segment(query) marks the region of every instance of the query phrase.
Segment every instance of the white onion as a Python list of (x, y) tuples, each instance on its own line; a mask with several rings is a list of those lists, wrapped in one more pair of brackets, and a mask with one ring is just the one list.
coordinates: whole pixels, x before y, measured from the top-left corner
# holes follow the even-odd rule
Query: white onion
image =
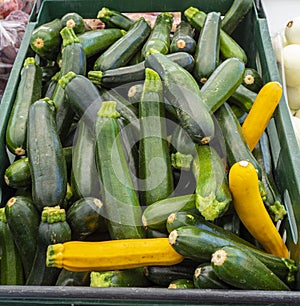
[(290, 108), (290, 109), (295, 110), (299, 110), (300, 108), (300, 86), (295, 87), (287, 86), (286, 88), (287, 92), (288, 104)]
[(295, 87), (300, 86), (300, 44), (291, 44), (284, 47), (283, 50), (284, 69), (285, 73), (286, 85), (289, 86)]
[(285, 27), (284, 33), (288, 44), (300, 44), (300, 16), (299, 16), (292, 18), (287, 24)]

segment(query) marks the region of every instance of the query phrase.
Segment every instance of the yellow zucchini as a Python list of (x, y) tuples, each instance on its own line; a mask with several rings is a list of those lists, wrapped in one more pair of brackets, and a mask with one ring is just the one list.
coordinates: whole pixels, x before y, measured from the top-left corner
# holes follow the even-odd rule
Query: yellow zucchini
[(46, 265), (50, 267), (64, 268), (64, 269), (75, 272), (113, 270), (134, 268), (146, 266), (161, 265), (173, 265), (182, 261), (184, 257), (177, 253), (169, 243), (167, 238), (140, 238), (136, 239), (126, 239), (102, 241), (98, 242), (80, 241), (71, 241), (64, 243), (50, 245), (47, 250)]
[(280, 257), (288, 258), (289, 254), (288, 250), (274, 224), (263, 203), (259, 190), (258, 176), (255, 167), (249, 162), (244, 160), (233, 164), (229, 171), (229, 187), (232, 194), (234, 207), (240, 219), (251, 235), (261, 244), (265, 251)]
[(276, 81), (270, 81), (263, 86), (258, 93), (250, 110), (242, 125), (242, 130), (245, 137), (248, 145), (251, 151), (252, 151), (258, 142), (260, 138), (268, 124), (282, 96), (282, 87), (280, 83)]

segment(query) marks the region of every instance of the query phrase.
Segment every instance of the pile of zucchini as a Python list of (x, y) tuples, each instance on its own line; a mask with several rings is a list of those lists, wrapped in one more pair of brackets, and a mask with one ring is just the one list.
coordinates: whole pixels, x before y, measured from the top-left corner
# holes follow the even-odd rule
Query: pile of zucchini
[[(252, 7), (252, 1), (234, 1), (224, 17), (218, 12), (204, 12), (194, 7), (187, 8), (176, 30), (172, 32), (173, 16), (170, 12), (160, 12), (153, 27), (143, 17), (133, 20), (120, 12), (106, 8), (101, 9), (97, 16), (106, 26), (100, 30), (88, 30), (81, 15), (72, 12), (41, 25), (33, 31), (30, 41), (30, 48), (21, 73), (15, 100), (6, 131), (6, 146), (16, 158), (5, 171), (5, 182), (15, 190), (15, 194), (0, 211), (1, 271), (1, 284), (9, 285), (116, 286), (157, 286), (173, 288), (291, 290), (295, 280), (296, 265), (293, 260), (266, 253), (243, 226), (234, 209), (228, 183), (228, 169), (237, 161), (248, 160), (255, 166), (261, 185), (261, 196), (274, 222), (284, 221), (286, 212), (272, 174), (270, 151), (266, 133), (254, 151), (250, 151), (241, 131), (241, 125), (263, 84), (262, 78), (255, 67), (247, 67), (247, 54), (231, 35)], [(74, 271), (45, 264), (48, 256), (63, 259), (50, 245), (63, 244), (69, 241), (84, 241), (88, 244), (98, 241), (157, 238), (168, 238), (175, 251), (185, 257), (179, 264), (151, 266), (109, 271)], [(131, 262), (129, 256), (120, 258), (120, 262)], [(101, 254), (94, 253), (95, 260), (101, 258)], [(76, 253), (70, 255), (76, 261)]]

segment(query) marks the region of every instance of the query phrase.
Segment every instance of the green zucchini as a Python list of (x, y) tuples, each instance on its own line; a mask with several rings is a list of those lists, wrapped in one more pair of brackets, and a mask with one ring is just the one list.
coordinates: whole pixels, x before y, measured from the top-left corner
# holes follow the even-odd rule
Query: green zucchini
[(79, 120), (77, 127), (77, 132), (76, 132), (73, 144), (73, 153), (72, 160), (71, 177), (70, 181), (74, 199), (79, 199), (85, 197), (100, 197), (100, 185), (97, 175), (95, 159), (95, 135), (91, 131), (87, 125), (84, 120)]
[(94, 64), (94, 70), (107, 71), (105, 70), (121, 67), (126, 65), (134, 55), (141, 47), (144, 43), (150, 34), (151, 30), (150, 26), (146, 20), (142, 17), (137, 20), (135, 20), (133, 24), (125, 35), (124, 35), (104, 51), (96, 60)]
[(261, 75), (260, 74), (256, 69), (248, 67), (246, 67), (244, 73), (242, 85), (243, 85), (250, 90), (256, 92), (257, 94), (264, 84), (264, 82)]
[(242, 160), (248, 160), (253, 164), (257, 171), (260, 181), (262, 177), (261, 168), (254, 156), (250, 150), (246, 142), (242, 132), (241, 127), (236, 117), (228, 104), (226, 102), (214, 113), (218, 124), (222, 132), (226, 147), (226, 159), (229, 168), (236, 162)]
[(16, 245), (14, 241), (14, 238), (8, 225), (7, 220), (5, 214), (5, 207), (0, 207), (0, 233), (1, 255), (1, 259), (0, 263), (1, 269), (1, 285), (24, 285), (24, 276), (22, 263), (20, 255)]
[(19, 84), (18, 82), (16, 97), (13, 106), (12, 110), (9, 116), (9, 119), (6, 131), (6, 144), (8, 148), (13, 154), (18, 155), (26, 155), (26, 141), (27, 125), (29, 108), (32, 103), (41, 97), (42, 83), (42, 71), (36, 60), (32, 56), (25, 59), (21, 73)]
[(217, 67), (219, 65), (220, 41), (221, 13), (212, 11), (214, 12), (209, 12), (206, 16), (205, 21), (200, 33), (197, 43), (194, 56), (195, 60), (193, 74), (197, 81), (201, 85), (205, 83), (209, 77)]
[(62, 28), (63, 27), (71, 28), (74, 30), (75, 34), (80, 34), (85, 32), (86, 30), (85, 24), (84, 20), (82, 16), (75, 12), (70, 12), (61, 17)]
[(67, 172), (66, 161), (64, 155), (63, 150), (56, 127), (54, 107), (53, 101), (47, 98), (46, 98), (35, 101), (30, 107), (27, 134), (27, 140), (28, 154), (31, 176), (33, 201), (41, 212), (44, 206), (53, 206), (62, 204), (66, 195), (67, 183)]
[[(118, 119), (120, 116), (116, 109), (116, 102), (103, 102), (99, 111), (95, 129), (96, 133), (96, 162), (97, 168), (100, 178), (100, 183), (106, 215), (105, 216), (108, 222), (108, 228), (112, 239), (138, 238), (145, 237), (145, 232), (141, 224), (142, 212), (137, 193), (134, 187), (133, 180), (131, 176), (120, 137), (120, 129)], [(105, 140), (105, 146), (102, 145)]]
[(206, 262), (208, 263), (203, 263), (198, 266), (195, 270), (193, 278), (193, 281), (195, 288), (202, 289), (230, 289), (231, 287), (230, 285), (223, 281), (216, 275), (210, 262)]
[(122, 270), (108, 271), (92, 271), (90, 274), (90, 287), (99, 287), (103, 288), (114, 287), (148, 287), (153, 284), (145, 277), (143, 272), (143, 268), (135, 268), (131, 269)]
[(85, 287), (89, 286), (90, 282), (90, 272), (74, 272), (63, 269), (62, 268), (56, 280), (55, 286), (85, 286)]
[[(31, 183), (31, 179), (30, 168), (29, 164), (28, 157), (25, 157), (18, 159), (13, 162), (6, 168), (5, 172), (4, 179), (7, 185), (17, 189), (18, 188), (25, 188), (30, 187)], [(63, 152), (66, 159), (67, 165), (69, 168), (72, 160), (72, 147), (65, 147), (64, 149), (63, 147)]]
[(169, 284), (168, 289), (191, 289), (195, 288), (193, 281), (189, 279), (176, 279)]
[(215, 112), (236, 90), (241, 83), (245, 67), (243, 62), (236, 58), (229, 58), (221, 63), (213, 72), (201, 88), (201, 96), (203, 100), (206, 104), (208, 108), (211, 112)]
[[(110, 69), (105, 71), (88, 71), (88, 77), (94, 84), (103, 86), (109, 88), (119, 86), (123, 84), (129, 84), (132, 82), (143, 81), (145, 77), (145, 62), (143, 61), (139, 63), (134, 65), (129, 65), (122, 67), (114, 69)], [(194, 64), (194, 60), (193, 56), (185, 52), (176, 52), (178, 53), (167, 54), (166, 56), (173, 61), (177, 63), (184, 68), (189, 71), (191, 71)]]
[(250, 11), (253, 6), (253, 1), (251, 0), (234, 0), (229, 8), (226, 12), (222, 20), (222, 28), (227, 34), (231, 35), (237, 27), (245, 17), (248, 12)]
[(30, 37), (29, 43), (32, 50), (42, 58), (48, 60), (56, 60), (57, 57), (60, 51), (61, 44), (62, 40), (60, 34), (62, 27), (62, 23), (60, 18), (56, 18), (48, 22), (40, 25), (34, 29)]
[(67, 210), (66, 219), (71, 229), (72, 236), (72, 240), (84, 240), (93, 233), (97, 231), (106, 231), (107, 227), (106, 222), (104, 218), (103, 204), (100, 199), (91, 197), (84, 197), (74, 202)]
[(249, 290), (283, 290), (290, 291), (291, 289), (281, 280), (263, 263), (253, 254), (239, 247), (233, 246), (225, 246), (213, 253), (212, 256), (211, 261), (213, 269), (217, 276), (225, 282), (237, 288)]
[(190, 73), (179, 65), (170, 60), (164, 55), (160, 53), (153, 53), (147, 57), (145, 61), (145, 67), (155, 70), (160, 76), (164, 84), (165, 94), (168, 101), (175, 107), (180, 124), (194, 141), (204, 144), (209, 142), (213, 138), (215, 133), (213, 120), (209, 111), (201, 96), (200, 90), (196, 81)]
[(264, 202), (274, 222), (276, 222), (279, 220), (283, 220), (287, 213), (283, 201), (282, 196), (275, 181), (272, 170), (273, 168), (270, 149), (268, 135), (264, 132), (259, 141), (259, 142), (253, 150), (253, 154), (256, 159), (261, 167), (262, 173), (262, 182), (266, 190), (266, 198)]
[(120, 12), (116, 10), (110, 9), (106, 7), (102, 7), (100, 11), (98, 11), (97, 16), (98, 19), (105, 23), (106, 27), (111, 28), (120, 28), (125, 30), (129, 30), (133, 24), (133, 21), (128, 17)]
[(168, 147), (165, 117), (163, 105), (163, 84), (157, 72), (149, 68), (145, 68), (145, 80), (141, 99), (139, 107), (139, 115), (141, 130), (139, 148), (139, 182), (140, 198), (141, 204), (146, 206), (170, 196), (174, 189), (172, 172)]
[(165, 54), (169, 53), (170, 41), (170, 34), (174, 18), (172, 14), (168, 12), (161, 12), (156, 18), (154, 25), (150, 34), (147, 40), (144, 44), (141, 52), (144, 59), (150, 54), (155, 51), (160, 53)]
[(120, 38), (126, 33), (124, 30), (113, 28), (107, 28), (103, 29), (99, 29), (83, 32), (85, 33), (79, 34), (77, 36), (84, 50), (86, 57), (89, 58), (104, 51), (106, 49)]
[(177, 279), (182, 279), (182, 278), (186, 279), (193, 280), (193, 276), (196, 266), (197, 268), (198, 263), (185, 258), (181, 263), (173, 265), (165, 266), (150, 266), (144, 267), (144, 273), (147, 278), (154, 284), (159, 286), (166, 287), (173, 281)]
[[(247, 57), (246, 53), (242, 47), (229, 35), (221, 28), (220, 31), (220, 49), (221, 55), (225, 58), (235, 57), (245, 63), (247, 62)], [(200, 33), (205, 21), (206, 13), (194, 7), (189, 7), (184, 11), (184, 15), (189, 23)]]
[(220, 217), (228, 210), (232, 200), (231, 193), (229, 189), (227, 174), (222, 159), (214, 148), (208, 145), (196, 145), (197, 155), (193, 161), (193, 166), (192, 166), (196, 181), (196, 187), (195, 192), (196, 196), (196, 200), (195, 204), (197, 209), (206, 220), (213, 221), (217, 218)]
[(178, 211), (187, 211), (191, 210), (195, 208), (195, 194), (185, 195), (181, 196), (166, 198), (151, 204), (151, 205), (147, 206), (143, 212), (142, 219), (143, 225), (147, 228), (160, 231), (162, 232), (166, 232), (166, 222), (169, 215)]
[[(139, 104), (141, 100), (142, 95), (144, 86), (144, 82), (140, 82), (142, 83), (134, 83), (134, 85), (130, 86), (127, 94), (129, 102), (133, 104), (134, 105), (139, 105)], [(145, 71), (145, 68), (144, 69)]]
[(58, 80), (59, 80), (60, 72), (61, 71), (57, 71), (55, 75), (52, 76), (50, 81), (48, 82), (47, 87), (45, 90), (44, 94), (44, 98), (45, 97), (51, 98), (56, 88)]
[(237, 88), (233, 94), (231, 95), (227, 101), (231, 106), (235, 105), (241, 108), (243, 111), (248, 113), (252, 107), (257, 95), (257, 93), (244, 86), (242, 82)]
[(37, 233), (39, 225), (40, 215), (31, 199), (28, 197), (20, 196), (16, 196), (9, 199), (5, 206), (5, 214), (7, 222), (17, 248), (21, 259), (24, 272), (24, 281), (28, 276), (33, 264), (36, 249), (37, 245)]
[(52, 267), (48, 267), (45, 265), (46, 259), (46, 252), (49, 245), (53, 244), (66, 242), (71, 240), (71, 229), (66, 221), (66, 217), (65, 210), (60, 208), (59, 205), (55, 207), (44, 207), (41, 214), (41, 218), (37, 234), (37, 246), (34, 259), (32, 268), (28, 277), (26, 281), (26, 285), (47, 286), (55, 285), (58, 276), (60, 272), (60, 269)]
[(191, 25), (191, 24), (184, 20), (181, 20), (181, 21), (177, 26), (171, 40), (169, 49), (171, 54), (172, 53), (181, 52), (186, 52), (190, 54), (194, 54), (196, 46), (196, 42), (194, 38), (194, 31)]
[(181, 254), (181, 255), (196, 261), (209, 261), (213, 253), (224, 246), (234, 246), (242, 248), (247, 252), (253, 254), (259, 260), (265, 264), (276, 275), (282, 280), (287, 283), (295, 282), (295, 274), (298, 268), (297, 267), (294, 260), (278, 257), (260, 250), (254, 247), (253, 248), (245, 244), (240, 243), (229, 237), (225, 237), (194, 226), (182, 226), (172, 231), (169, 236), (169, 241), (176, 251)]

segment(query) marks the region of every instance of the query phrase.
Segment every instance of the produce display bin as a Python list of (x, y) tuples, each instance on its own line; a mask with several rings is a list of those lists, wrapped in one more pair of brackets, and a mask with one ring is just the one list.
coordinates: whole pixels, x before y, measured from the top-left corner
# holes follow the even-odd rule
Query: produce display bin
[[(300, 304), (300, 291), (282, 292), (239, 290), (209, 290), (191, 289), (173, 290), (161, 288), (111, 288), (24, 286), (0, 286), (0, 305), (130, 305), (134, 304), (145, 305), (225, 305), (259, 304), (270, 305), (277, 305)], [(196, 7), (206, 12), (213, 11), (218, 11), (224, 14), (231, 5), (232, 0), (187, 0), (143, 1), (129, 0), (125, 1), (107, 0), (74, 0), (70, 1), (50, 0), (43, 0), (36, 15), (36, 6), (40, 4), (39, 0), (33, 9), (27, 29), (10, 75), (0, 106), (0, 197), (2, 207), (13, 193), (6, 185), (3, 179), (4, 170), (12, 162), (13, 158), (6, 148), (5, 139), (6, 126), (14, 100), (23, 62), (29, 51), (29, 41), (31, 33), (37, 26), (72, 11), (79, 13), (83, 18), (95, 18), (98, 11), (105, 6), (123, 12), (159, 12), (163, 11), (182, 12), (190, 6)], [(300, 162), (300, 153), (294, 133), (286, 101), (283, 96), (266, 130), (270, 139), (274, 169), (274, 175), (284, 199), (288, 215), (287, 221), (283, 224), (287, 243), (292, 258), (298, 262), (300, 257), (299, 229), (300, 223)], [(281, 81), (273, 51), (266, 17), (260, 2), (256, 1), (254, 6), (233, 34), (233, 36), (246, 51), (248, 58), (247, 66), (256, 68), (262, 75), (264, 81)]]

